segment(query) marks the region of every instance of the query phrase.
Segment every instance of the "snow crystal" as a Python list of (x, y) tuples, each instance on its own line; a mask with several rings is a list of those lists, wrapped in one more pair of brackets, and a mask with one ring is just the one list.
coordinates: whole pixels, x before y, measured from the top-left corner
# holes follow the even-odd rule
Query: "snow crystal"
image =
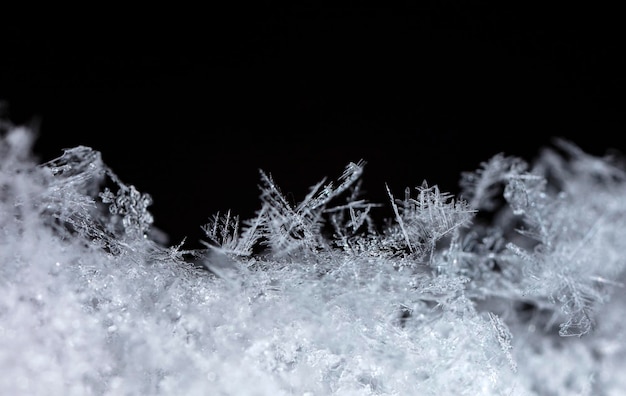
[[(125, 183), (102, 161), (100, 153), (88, 147), (69, 148), (53, 161), (37, 165), (30, 152), (34, 136), (29, 130), (3, 121), (0, 125), (0, 311), (0, 393), (38, 395), (207, 395), (469, 395), (620, 394), (626, 347), (623, 338), (625, 245), (626, 189), (622, 171), (567, 144), (569, 159), (547, 149), (533, 167), (519, 159), (499, 155), (462, 179), (465, 202), (424, 183), (398, 201), (388, 192), (396, 218), (381, 233), (373, 226), (370, 210), (381, 204), (368, 202), (359, 192), (366, 162), (350, 163), (335, 184), (322, 179), (298, 205), (290, 205), (268, 174), (261, 172), (260, 208), (254, 218), (241, 221), (235, 214), (216, 215), (204, 227), (206, 249), (191, 250), (163, 245), (152, 229), (151, 196)], [(490, 224), (475, 216), (478, 211), (494, 212)]]

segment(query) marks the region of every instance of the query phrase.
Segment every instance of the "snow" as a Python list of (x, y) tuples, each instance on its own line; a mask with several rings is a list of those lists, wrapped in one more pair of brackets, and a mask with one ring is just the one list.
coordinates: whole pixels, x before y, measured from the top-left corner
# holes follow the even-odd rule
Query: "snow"
[[(90, 147), (69, 148), (56, 160), (37, 165), (30, 151), (35, 135), (25, 127), (5, 126), (0, 136), (0, 371), (0, 394), (57, 395), (387, 395), (623, 395), (626, 387), (622, 374), (626, 357), (623, 317), (626, 230), (625, 173), (602, 158), (593, 158), (566, 142), (557, 142), (566, 154), (547, 149), (529, 171), (516, 160), (497, 155), (479, 171), (465, 175), (465, 197), (453, 197), (423, 183), (416, 196), (392, 201), (397, 220), (379, 234), (369, 227), (369, 203), (359, 195), (358, 182), (366, 162), (348, 164), (338, 183), (317, 183), (305, 201), (291, 208), (269, 176), (263, 174), (258, 216), (240, 222), (233, 214), (219, 215), (206, 228), (206, 250), (186, 250), (182, 246), (164, 246), (151, 226), (151, 197), (122, 182)], [(472, 216), (480, 210), (494, 210), (493, 223), (485, 224)], [(508, 186), (501, 201), (494, 199), (495, 184)]]

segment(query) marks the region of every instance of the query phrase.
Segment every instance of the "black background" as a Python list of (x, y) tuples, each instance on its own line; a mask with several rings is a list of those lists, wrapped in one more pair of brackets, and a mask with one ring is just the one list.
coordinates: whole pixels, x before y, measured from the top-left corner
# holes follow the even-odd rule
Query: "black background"
[[(105, 161), (125, 183), (152, 195), (155, 226), (169, 234), (174, 245), (187, 236), (187, 247), (195, 247), (203, 235), (200, 227), (214, 214), (230, 210), (245, 220), (259, 208), (259, 168), (270, 174), (289, 199), (296, 204), (322, 178), (336, 179), (350, 161), (365, 160), (364, 187), (369, 201), (386, 203), (385, 182), (396, 196), (426, 181), (456, 195), (461, 172), (473, 170), (498, 152), (530, 160), (556, 136), (567, 138), (591, 154), (602, 155), (613, 149), (623, 153), (625, 68), (624, 29), (618, 10), (590, 4), (578, 7), (571, 4), (532, 5), (528, 3), (439, 1), (435, 2), (400, 2), (394, 7), (345, 6), (249, 7), (242, 5), (230, 9), (148, 10), (138, 13), (71, 10), (67, 17), (9, 18), (2, 25), (0, 61), (0, 99), (6, 103), (5, 113), (16, 122), (36, 125), (38, 136), (34, 151), (41, 162), (60, 156), (63, 149), (85, 144), (101, 152)], [(393, 216), (388, 204), (376, 212), (382, 217)]]

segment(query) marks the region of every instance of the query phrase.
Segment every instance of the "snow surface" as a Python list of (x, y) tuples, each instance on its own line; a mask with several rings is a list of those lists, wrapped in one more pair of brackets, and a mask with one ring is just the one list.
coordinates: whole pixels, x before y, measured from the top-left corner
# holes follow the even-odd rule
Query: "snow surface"
[(242, 221), (230, 213), (218, 215), (205, 226), (207, 250), (185, 250), (184, 246), (164, 246), (152, 226), (151, 197), (122, 182), (102, 161), (99, 153), (86, 146), (67, 149), (57, 160), (36, 164), (31, 153), (34, 135), (29, 129), (4, 123), (0, 141), (0, 395), (625, 395), (626, 387), (623, 371), (626, 356), (624, 286), (626, 239), (626, 173), (613, 158), (595, 158), (564, 141), (543, 150), (536, 165), (498, 154), (478, 170), (463, 175), (463, 196), (453, 197), (425, 183), (410, 189), (399, 199), (389, 190), (389, 204), (397, 215), (380, 231), (368, 216), (372, 205), (359, 195), (358, 185), (366, 163), (350, 164), (336, 182), (315, 184), (309, 196), (295, 207), (288, 204), (268, 174), (261, 173), (260, 209), (256, 218)]

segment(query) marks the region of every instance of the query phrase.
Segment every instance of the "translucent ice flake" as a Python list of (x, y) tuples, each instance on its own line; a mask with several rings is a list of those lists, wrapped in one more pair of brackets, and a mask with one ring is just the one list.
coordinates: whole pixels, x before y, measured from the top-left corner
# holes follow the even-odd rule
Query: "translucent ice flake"
[(514, 214), (519, 215), (523, 214), (528, 206), (529, 202), (528, 195), (525, 184), (519, 180), (511, 180), (506, 186), (504, 192), (504, 197), (507, 201), (512, 209)]
[(143, 236), (153, 223), (153, 217), (147, 209), (153, 203), (151, 195), (146, 193), (142, 194), (132, 185), (128, 187), (123, 186), (118, 190), (117, 194), (113, 194), (107, 187), (100, 195), (103, 202), (109, 204), (109, 210), (111, 214), (122, 216), (122, 223), (126, 234), (134, 236)]

